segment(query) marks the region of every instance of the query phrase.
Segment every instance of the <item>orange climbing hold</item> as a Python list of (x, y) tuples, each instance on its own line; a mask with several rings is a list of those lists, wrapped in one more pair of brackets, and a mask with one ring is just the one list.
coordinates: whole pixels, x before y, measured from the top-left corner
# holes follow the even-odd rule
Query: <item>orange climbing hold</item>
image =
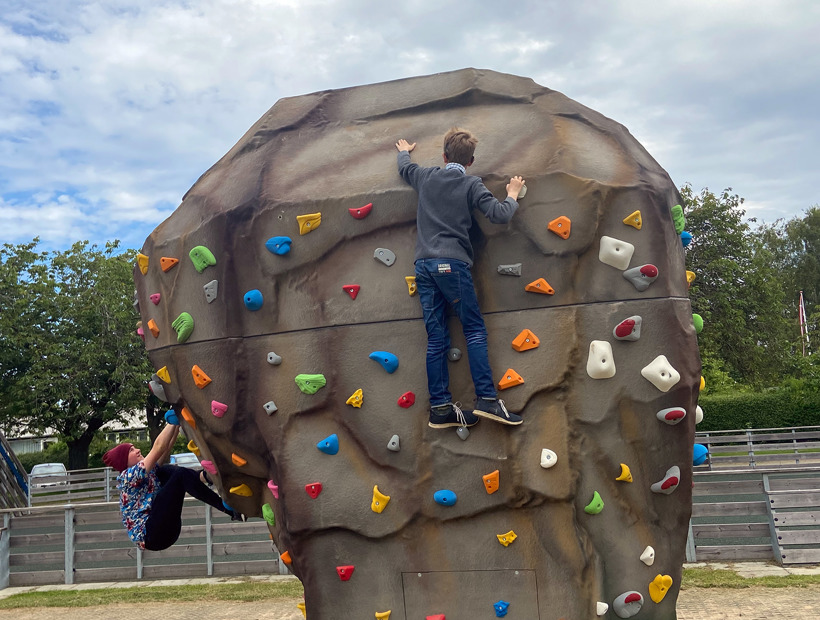
[(159, 337), (160, 331), (156, 322), (154, 319), (150, 319), (147, 324), (150, 331), (155, 338)]
[(524, 289), (528, 292), (539, 293), (543, 294), (552, 295), (556, 292), (554, 290), (544, 278), (540, 278), (528, 284)]
[(548, 225), (548, 229), (564, 239), (568, 239), (571, 232), (571, 220), (565, 216), (561, 216), (551, 221)]
[(280, 558), (285, 564), (290, 565), (292, 564), (292, 559), (290, 555), (289, 551), (285, 551), (284, 553), (280, 554)]
[(184, 420), (194, 429), (196, 429), (196, 422), (191, 412), (187, 407), (182, 407), (181, 414)]
[(642, 227), (642, 218), (640, 210), (636, 210), (624, 219), (622, 223), (635, 228), (640, 231)]
[(211, 383), (211, 379), (207, 375), (198, 365), (194, 365), (192, 369), (192, 373), (193, 377), (195, 383), (198, 388), (202, 389)]
[(504, 375), (498, 383), (499, 389), (504, 390), (524, 383), (524, 379), (515, 371), (511, 367), (505, 371)]
[(174, 267), (179, 263), (179, 259), (170, 257), (161, 257), (160, 261), (160, 265), (163, 272), (167, 272)]
[(540, 345), (540, 341), (534, 333), (528, 329), (523, 329), (512, 342), (512, 348), (517, 351), (521, 352), (536, 348)]
[(241, 467), (247, 465), (247, 461), (243, 458), (234, 453), (232, 453), (231, 457), (232, 463), (238, 467)]
[(499, 469), (492, 472), (483, 476), (482, 477), (486, 490), (488, 494), (492, 494), (496, 492), (499, 488)]

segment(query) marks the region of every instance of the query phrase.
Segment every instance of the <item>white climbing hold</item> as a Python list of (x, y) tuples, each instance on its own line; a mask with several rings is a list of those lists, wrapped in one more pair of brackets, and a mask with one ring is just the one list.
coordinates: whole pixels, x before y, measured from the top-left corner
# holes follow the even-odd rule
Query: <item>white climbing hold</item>
[(557, 462), (557, 454), (553, 451), (549, 449), (545, 448), (541, 450), (540, 465), (541, 467), (547, 469), (553, 467)]
[(640, 559), (644, 564), (648, 566), (652, 566), (655, 560), (655, 551), (652, 546), (647, 546), (641, 555)]
[(627, 242), (603, 235), (600, 240), (599, 261), (623, 271), (627, 269), (635, 249), (633, 245)]
[(275, 401), (269, 401), (263, 405), (264, 410), (265, 410), (268, 415), (271, 415), (277, 411), (278, 409), (274, 402)]
[(600, 617), (605, 615), (609, 609), (609, 605), (607, 603), (598, 601), (596, 604), (596, 615)]
[(678, 466), (674, 466), (668, 469), (663, 479), (656, 483), (652, 484), (650, 488), (652, 492), (669, 495), (679, 486), (681, 474)]
[(702, 408), (698, 405), (696, 408), (696, 412), (695, 421), (696, 425), (700, 423), (703, 419), (704, 415)]
[(610, 378), (616, 374), (613, 352), (610, 343), (606, 341), (599, 341), (595, 340), (590, 343), (588, 360), (586, 368), (588, 375), (594, 379), (605, 379)]
[(218, 280), (213, 280), (202, 286), (205, 293), (206, 300), (209, 304), (213, 302), (217, 297), (218, 293)]
[(267, 354), (267, 362), (272, 365), (280, 365), (282, 362), (282, 357), (272, 351)]
[(387, 266), (392, 266), (395, 262), (396, 258), (395, 254), (391, 250), (384, 248), (377, 248), (374, 252), (374, 258)]
[(671, 365), (664, 355), (659, 355), (648, 365), (641, 370), (641, 375), (649, 381), (662, 392), (667, 392), (680, 381), (680, 374)]

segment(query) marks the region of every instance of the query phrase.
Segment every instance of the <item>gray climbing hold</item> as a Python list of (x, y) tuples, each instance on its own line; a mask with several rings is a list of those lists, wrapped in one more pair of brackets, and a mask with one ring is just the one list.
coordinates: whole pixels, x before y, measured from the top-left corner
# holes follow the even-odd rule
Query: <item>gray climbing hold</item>
[(387, 266), (391, 266), (395, 263), (396, 257), (394, 253), (390, 250), (385, 248), (377, 248), (374, 252), (374, 258), (378, 260)]
[(391, 451), (396, 452), (400, 451), (400, 439), (398, 434), (394, 434), (391, 438), (387, 445), (387, 449)]
[(462, 441), (466, 440), (469, 436), (470, 432), (468, 428), (465, 426), (459, 426), (456, 430), (456, 432), (458, 436)]
[(457, 348), (451, 348), (448, 352), (448, 357), (449, 361), (454, 362), (460, 360), (462, 356), (462, 352)]
[(163, 385), (159, 382), (159, 378), (155, 375), (149, 383), (149, 388), (152, 393), (160, 400), (164, 402), (169, 402), (167, 397), (165, 393)]
[(629, 618), (634, 616), (639, 613), (644, 601), (643, 597), (638, 591), (629, 591), (622, 594), (613, 601), (613, 610), (619, 618)]
[(263, 405), (264, 410), (265, 410), (268, 415), (271, 415), (277, 411), (278, 409), (274, 402), (275, 401), (269, 401)]
[(514, 276), (521, 277), (522, 273), (522, 263), (516, 263), (514, 264), (498, 265), (497, 270), (499, 274), (504, 275)]
[(217, 297), (218, 291), (218, 280), (212, 280), (203, 286), (205, 294), (206, 300), (208, 303), (212, 303)]
[(657, 279), (659, 272), (656, 266), (650, 264), (646, 264), (641, 266), (626, 270), (623, 274), (624, 278), (631, 282), (638, 291), (644, 291)]
[(282, 362), (282, 357), (272, 351), (267, 354), (267, 362), (272, 365), (280, 365)]

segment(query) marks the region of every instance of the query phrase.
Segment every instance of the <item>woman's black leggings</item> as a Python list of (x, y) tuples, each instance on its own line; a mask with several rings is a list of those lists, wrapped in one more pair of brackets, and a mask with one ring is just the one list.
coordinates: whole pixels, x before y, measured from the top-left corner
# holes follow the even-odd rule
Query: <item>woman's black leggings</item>
[(157, 476), (160, 482), (160, 489), (153, 501), (150, 514), (146, 523), (145, 548), (154, 551), (166, 549), (176, 543), (181, 531), (181, 515), (186, 492), (195, 498), (223, 512), (228, 513), (219, 496), (200, 480), (199, 472), (173, 465), (157, 466)]

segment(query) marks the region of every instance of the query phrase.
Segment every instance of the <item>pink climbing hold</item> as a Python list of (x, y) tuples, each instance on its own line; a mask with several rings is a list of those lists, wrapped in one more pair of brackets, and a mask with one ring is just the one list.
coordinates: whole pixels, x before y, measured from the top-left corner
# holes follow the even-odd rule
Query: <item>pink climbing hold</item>
[(213, 462), (208, 460), (202, 460), (200, 463), (205, 471), (206, 471), (210, 474), (217, 475), (217, 470)]
[(426, 616), (426, 620), (446, 620), (445, 615), (443, 614), (435, 614), (437, 615)]
[(336, 569), (337, 573), (342, 581), (348, 581), (351, 577), (355, 568), (353, 565), (347, 565), (345, 566), (337, 566)]
[(151, 294), (149, 297), (150, 300), (154, 305), (158, 305), (161, 299), (161, 294), (159, 293), (154, 293), (156, 294)]
[(315, 483), (310, 483), (305, 486), (305, 489), (307, 493), (312, 499), (316, 499), (322, 491), (322, 485), (319, 481)]
[(415, 395), (412, 391), (408, 391), (400, 396), (398, 400), (398, 405), (404, 408), (408, 408), (412, 406), (415, 402)]
[(136, 331), (140, 338), (145, 342), (145, 335), (144, 330), (141, 325)]
[(275, 499), (279, 499), (279, 487), (271, 480), (269, 480), (267, 484), (267, 485)]
[(372, 209), (372, 203), (368, 203), (368, 204), (358, 208), (350, 208), (348, 209), (351, 216), (357, 219), (363, 219), (368, 216)]
[(351, 298), (355, 300), (360, 290), (360, 285), (354, 284), (343, 285), (343, 290), (350, 295)]
[(221, 418), (227, 411), (227, 405), (214, 400), (211, 403), (211, 408), (212, 414), (216, 417)]

